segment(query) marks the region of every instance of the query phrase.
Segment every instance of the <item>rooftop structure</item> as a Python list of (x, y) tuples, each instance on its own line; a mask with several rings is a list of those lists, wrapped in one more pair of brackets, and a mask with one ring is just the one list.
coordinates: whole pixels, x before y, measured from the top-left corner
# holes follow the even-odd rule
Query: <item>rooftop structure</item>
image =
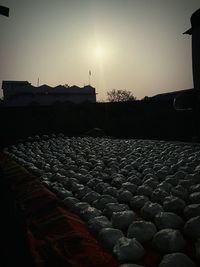
[(71, 102), (74, 103), (92, 102), (92, 103), (96, 102), (96, 97), (95, 88), (89, 85), (82, 87), (82, 88), (74, 85), (70, 87), (61, 85), (54, 87), (49, 86), (45, 84), (38, 87), (33, 86), (27, 81), (2, 81), (2, 85), (4, 104), (11, 106), (17, 106), (40, 105), (51, 105), (57, 103)]
[(190, 20), (191, 20), (191, 23), (192, 27), (183, 34), (188, 34), (192, 36), (192, 56), (193, 74), (194, 88), (200, 90), (200, 9), (199, 9), (193, 13)]

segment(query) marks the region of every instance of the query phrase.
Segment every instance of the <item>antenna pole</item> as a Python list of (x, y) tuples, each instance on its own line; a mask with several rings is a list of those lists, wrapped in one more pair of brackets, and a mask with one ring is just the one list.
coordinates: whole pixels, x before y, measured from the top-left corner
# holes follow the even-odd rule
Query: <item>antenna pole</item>
[(91, 70), (89, 70), (89, 86), (90, 84), (91, 74)]

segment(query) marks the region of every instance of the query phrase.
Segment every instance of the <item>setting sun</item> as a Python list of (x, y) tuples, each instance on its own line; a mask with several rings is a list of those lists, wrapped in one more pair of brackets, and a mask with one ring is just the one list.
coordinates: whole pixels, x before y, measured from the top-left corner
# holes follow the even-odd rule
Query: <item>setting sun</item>
[(103, 47), (99, 46), (95, 48), (95, 56), (100, 59), (102, 59), (105, 55), (105, 49)]

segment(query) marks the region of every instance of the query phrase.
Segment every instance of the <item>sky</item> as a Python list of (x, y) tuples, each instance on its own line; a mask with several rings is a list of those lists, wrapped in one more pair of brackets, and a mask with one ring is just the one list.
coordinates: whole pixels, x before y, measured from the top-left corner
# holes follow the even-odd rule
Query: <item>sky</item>
[(193, 88), (191, 50), (191, 36), (182, 34), (190, 27), (190, 18), (192, 13), (200, 7), (200, 0), (63, 0), (0, 0), (0, 5), (10, 7), (10, 17), (0, 16), (0, 83), (4, 80), (26, 80), (37, 86), (38, 77), (40, 85), (45, 84), (52, 86), (63, 84), (82, 86), (89, 84), (96, 88), (97, 98), (100, 102), (106, 100), (107, 92), (113, 89), (122, 89), (131, 91), (137, 99), (141, 99), (145, 96), (150, 96), (161, 93)]

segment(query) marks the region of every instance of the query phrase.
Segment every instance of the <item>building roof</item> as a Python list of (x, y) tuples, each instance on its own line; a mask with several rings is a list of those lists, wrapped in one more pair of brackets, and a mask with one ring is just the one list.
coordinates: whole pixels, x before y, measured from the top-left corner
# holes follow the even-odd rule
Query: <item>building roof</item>
[[(38, 87), (32, 85), (27, 81), (5, 81), (5, 79), (2, 83), (2, 88), (3, 90), (9, 88), (11, 84), (11, 87), (16, 87), (19, 92), (20, 89), (28, 91), (31, 89), (35, 91), (35, 93), (38, 92), (58, 93), (83, 93), (83, 91), (90, 93), (92, 92), (90, 91), (95, 91), (95, 87), (94, 89), (91, 85), (87, 85), (83, 87), (81, 87), (74, 85), (70, 86), (60, 85), (53, 87), (46, 84), (44, 84)], [(26, 87), (23, 87), (24, 86)]]
[(191, 22), (192, 27), (188, 30), (185, 32), (183, 33), (186, 34), (192, 35), (194, 29), (198, 28), (199, 26), (200, 28), (200, 9), (199, 9), (195, 11), (192, 15), (190, 20)]
[(27, 81), (15, 81), (3, 80), (2, 83), (2, 88), (4, 89), (6, 85), (13, 85), (11, 84), (15, 85), (14, 84), (18, 86), (23, 86), (30, 85), (32, 84)]
[(183, 90), (175, 91), (159, 94), (155, 95), (151, 97), (149, 97), (150, 99), (157, 100), (172, 100), (178, 95), (184, 93), (190, 93), (192, 90), (192, 93), (194, 89), (185, 89)]

